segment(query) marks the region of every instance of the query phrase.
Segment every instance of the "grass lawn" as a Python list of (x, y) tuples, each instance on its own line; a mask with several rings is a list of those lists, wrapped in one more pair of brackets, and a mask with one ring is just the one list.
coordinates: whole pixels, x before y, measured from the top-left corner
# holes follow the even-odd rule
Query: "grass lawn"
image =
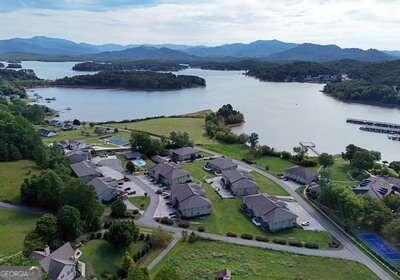
[(348, 279), (361, 280), (378, 279), (370, 270), (361, 264), (353, 261), (342, 260), (309, 256), (305, 256), (237, 245), (213, 241), (198, 241), (194, 243), (180, 242), (167, 256), (151, 273), (153, 277), (158, 271), (164, 267), (173, 267), (179, 271), (183, 279), (199, 280), (214, 279), (216, 272), (228, 267), (232, 272), (232, 278), (243, 280), (286, 279), (304, 279), (311, 280), (340, 279)]
[(205, 135), (204, 126), (204, 118), (188, 118), (183, 117), (181, 118), (163, 118), (153, 119), (135, 122), (125, 123), (118, 123), (108, 124), (107, 126), (113, 127), (117, 127), (123, 129), (135, 130), (144, 131), (158, 135), (169, 136), (170, 132), (174, 131), (179, 132), (185, 132), (189, 133), (191, 139), (197, 144), (203, 144), (213, 142)]
[(334, 165), (332, 165), (329, 169), (329, 175), (331, 179), (334, 183), (338, 185), (342, 185), (348, 187), (352, 187), (358, 184), (359, 182), (360, 181), (355, 181), (350, 178), (347, 173), (349, 170), (349, 162), (345, 161), (341, 156), (336, 156)]
[(259, 186), (260, 192), (267, 193), (270, 195), (284, 196), (288, 196), (289, 195), (285, 190), (275, 183), (259, 173), (253, 170), (250, 174), (253, 179), (257, 184)]
[(23, 242), (26, 234), (34, 228), (38, 216), (29, 215), (10, 210), (0, 209), (0, 258), (2, 257), (11, 255), (20, 251), (23, 249)]
[(261, 235), (268, 236), (271, 238), (278, 238), (293, 239), (308, 242), (314, 242), (319, 244), (320, 248), (327, 248), (331, 238), (327, 232), (320, 232), (306, 231), (296, 228), (277, 233), (266, 233), (259, 228), (252, 224), (250, 220), (245, 215), (240, 212), (241, 199), (221, 199), (214, 189), (208, 184), (204, 182), (204, 178), (213, 176), (202, 169), (204, 162), (200, 161), (196, 161), (196, 162), (184, 164), (183, 167), (191, 173), (192, 177), (201, 182), (206, 192), (207, 196), (210, 200), (212, 204), (212, 214), (208, 216), (193, 220), (192, 226), (195, 230), (200, 225), (204, 226), (205, 230), (208, 232), (224, 235), (228, 232), (233, 232), (239, 235), (243, 233), (248, 233), (254, 235)]
[(32, 174), (39, 173), (39, 169), (33, 161), (27, 160), (18, 160), (20, 161), (6, 162), (0, 162), (0, 201), (15, 203), (19, 203), (20, 197), (20, 187), (25, 178), (29, 177), (31, 173)]
[[(245, 146), (238, 144), (231, 144), (233, 145), (217, 143), (213, 143), (211, 144), (205, 144), (203, 147), (212, 151), (231, 157), (238, 160), (242, 160), (244, 158), (248, 155), (248, 150)], [(259, 158), (255, 159), (256, 165), (263, 169), (268, 166), (270, 172), (275, 175), (282, 172), (286, 169), (294, 165), (293, 163), (289, 162), (277, 157), (264, 156)]]
[(140, 209), (145, 210), (146, 210), (150, 202), (150, 198), (147, 196), (139, 196), (137, 197), (129, 197), (129, 202), (130, 202), (134, 205)]

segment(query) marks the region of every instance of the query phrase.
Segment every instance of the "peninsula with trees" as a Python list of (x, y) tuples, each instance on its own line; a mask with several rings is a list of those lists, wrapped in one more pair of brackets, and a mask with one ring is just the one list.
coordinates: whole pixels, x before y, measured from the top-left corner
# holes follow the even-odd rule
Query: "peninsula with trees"
[(75, 64), (72, 69), (76, 71), (100, 71), (129, 70), (138, 70), (161, 71), (177, 71), (182, 70), (187, 68), (188, 66), (180, 63), (167, 61), (145, 60), (138, 60), (136, 61), (112, 62), (108, 63), (96, 62), (91, 62), (93, 61), (79, 63)]

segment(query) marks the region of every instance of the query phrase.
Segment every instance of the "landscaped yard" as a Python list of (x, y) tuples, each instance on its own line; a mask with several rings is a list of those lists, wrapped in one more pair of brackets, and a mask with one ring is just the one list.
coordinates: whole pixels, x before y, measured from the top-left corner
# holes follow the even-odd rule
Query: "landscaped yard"
[(338, 185), (342, 185), (348, 187), (352, 187), (358, 184), (359, 182), (360, 181), (355, 181), (350, 178), (348, 174), (349, 168), (349, 162), (345, 161), (341, 156), (336, 156), (334, 165), (329, 168), (329, 175), (332, 181), (333, 182)]
[(180, 118), (160, 118), (127, 123), (118, 123), (108, 124), (107, 126), (113, 127), (117, 127), (123, 129), (135, 130), (144, 131), (158, 135), (169, 136), (170, 132), (174, 131), (179, 132), (185, 132), (189, 133), (191, 139), (197, 144), (211, 143), (212, 141), (205, 135), (204, 126), (204, 118), (196, 118), (182, 117)]
[(228, 232), (233, 232), (239, 235), (244, 233), (248, 233), (254, 235), (263, 235), (271, 238), (281, 238), (299, 240), (307, 242), (314, 242), (319, 244), (320, 248), (327, 248), (331, 239), (327, 232), (321, 232), (307, 231), (296, 228), (277, 233), (266, 233), (252, 223), (245, 215), (240, 212), (241, 199), (221, 199), (214, 189), (208, 184), (204, 182), (204, 178), (213, 176), (202, 169), (204, 162), (200, 161), (196, 161), (196, 162), (184, 164), (184, 168), (190, 172), (193, 178), (201, 182), (206, 192), (207, 196), (210, 200), (212, 204), (212, 214), (208, 216), (196, 219), (193, 221), (192, 226), (195, 230), (200, 225), (204, 226), (205, 230), (208, 232), (224, 235)]
[(150, 202), (150, 198), (147, 196), (139, 196), (135, 197), (131, 197), (127, 200), (140, 209), (145, 210), (146, 210)]
[(264, 193), (268, 193), (270, 195), (284, 196), (288, 196), (289, 195), (285, 190), (275, 183), (259, 173), (253, 170), (250, 174), (253, 179), (257, 184), (259, 187), (260, 192)]
[(20, 161), (6, 162), (0, 162), (0, 201), (15, 203), (19, 203), (20, 197), (20, 187), (24, 179), (35, 173), (39, 173), (39, 169), (33, 161), (27, 160), (18, 160)]
[(17, 212), (12, 210), (0, 209), (0, 257), (8, 256), (17, 253), (23, 249), (23, 245), (24, 239), (26, 234), (34, 228), (38, 216), (31, 215)]
[[(207, 144), (203, 145), (203, 147), (212, 151), (231, 157), (235, 159), (240, 160), (247, 157), (249, 152), (245, 146), (237, 144), (231, 144), (233, 145), (218, 143), (213, 143), (211, 144)], [(256, 165), (263, 169), (268, 165), (268, 171), (275, 175), (282, 172), (286, 169), (294, 165), (294, 164), (290, 162), (277, 157), (263, 156), (255, 159)]]
[(361, 280), (378, 279), (370, 270), (361, 264), (353, 261), (299, 255), (231, 244), (213, 241), (198, 241), (194, 243), (180, 242), (167, 256), (150, 274), (155, 275), (158, 271), (164, 267), (173, 267), (182, 275), (182, 279), (200, 280), (215, 279), (215, 273), (225, 268), (229, 268), (232, 272), (232, 279), (249, 280), (280, 279), (305, 279), (309, 280), (340, 279), (348, 279)]

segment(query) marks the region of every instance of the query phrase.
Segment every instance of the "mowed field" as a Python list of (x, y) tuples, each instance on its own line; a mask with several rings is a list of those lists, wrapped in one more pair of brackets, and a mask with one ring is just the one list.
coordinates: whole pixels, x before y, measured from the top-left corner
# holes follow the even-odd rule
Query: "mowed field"
[(190, 137), (194, 142), (196, 144), (203, 144), (213, 142), (205, 135), (204, 126), (204, 118), (197, 118), (181, 117), (179, 118), (163, 118), (153, 119), (135, 122), (119, 123), (107, 124), (107, 126), (112, 127), (116, 127), (121, 129), (134, 130), (144, 131), (158, 135), (169, 136), (170, 132), (174, 131), (179, 132), (185, 132), (189, 133)]
[(25, 178), (29, 177), (31, 175), (39, 173), (39, 169), (33, 161), (27, 160), (18, 160), (20, 161), (6, 162), (0, 162), (0, 201), (14, 203), (19, 203), (20, 199), (20, 187)]
[(198, 280), (215, 279), (215, 273), (225, 268), (229, 268), (232, 273), (232, 279), (249, 280), (274, 280), (283, 279), (326, 280), (331, 279), (339, 280), (343, 279), (362, 280), (367, 280), (378, 279), (369, 269), (359, 263), (351, 261), (300, 255), (286, 253), (213, 241), (198, 241), (194, 243), (180, 242), (167, 256), (150, 274), (155, 275), (158, 271), (164, 267), (172, 267), (178, 270), (184, 280)]
[(22, 250), (23, 246), (24, 239), (26, 234), (33, 229), (37, 220), (39, 216), (36, 216), (5, 209), (0, 209), (0, 258), (6, 256), (12, 255)]

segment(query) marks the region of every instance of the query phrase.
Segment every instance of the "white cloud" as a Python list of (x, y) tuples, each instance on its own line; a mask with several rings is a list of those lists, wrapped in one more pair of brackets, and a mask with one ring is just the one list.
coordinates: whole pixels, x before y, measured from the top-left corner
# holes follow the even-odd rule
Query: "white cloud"
[(400, 20), (397, 13), (400, 9), (400, 1), (358, 0), (349, 1), (341, 0), (225, 0), (190, 1), (169, 1), (165, 0), (156, 5), (132, 7), (102, 11), (26, 9), (0, 14), (0, 37), (27, 37), (37, 35), (44, 35), (98, 43), (163, 43), (168, 42), (194, 44), (216, 44), (242, 41), (247, 42), (260, 39), (277, 39), (294, 42), (312, 42), (326, 44), (331, 43), (346, 47), (353, 47), (389, 49), (400, 49), (400, 38), (399, 34)]

